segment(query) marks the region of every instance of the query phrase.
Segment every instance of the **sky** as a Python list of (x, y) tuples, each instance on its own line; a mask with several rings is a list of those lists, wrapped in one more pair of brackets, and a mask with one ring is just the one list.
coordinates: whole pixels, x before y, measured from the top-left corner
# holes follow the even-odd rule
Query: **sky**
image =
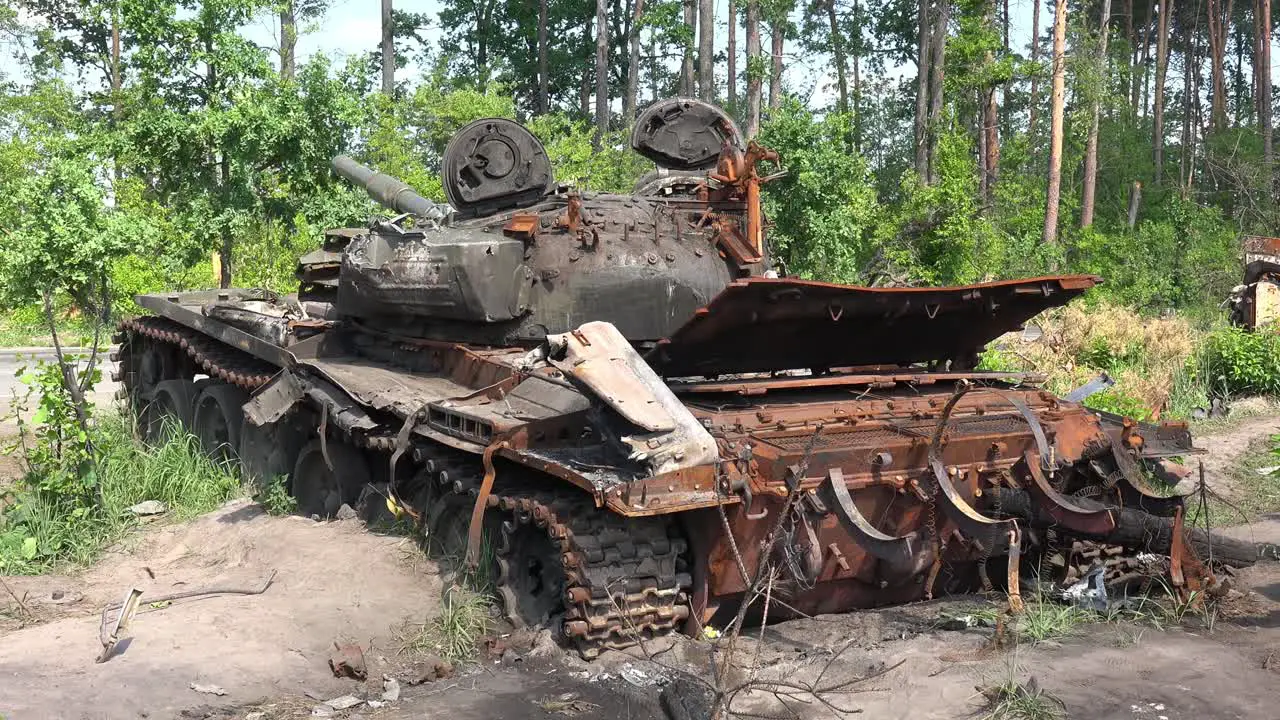
[[(378, 45), (380, 37), (380, 0), (331, 0), (331, 6), (322, 18), (305, 24), (300, 30), (297, 52), (300, 64), (315, 53), (328, 53), (339, 59), (371, 51)], [(789, 56), (785, 80), (786, 86), (804, 93), (811, 92), (814, 105), (828, 104), (833, 92), (834, 78), (827, 58), (798, 59)], [(1010, 42), (1018, 52), (1026, 52), (1031, 36), (1033, 0), (1010, 0)], [(265, 15), (242, 29), (248, 37), (264, 47), (278, 48), (278, 22), (274, 15)], [(437, 17), (441, 6), (440, 0), (394, 0), (398, 9), (429, 14), (432, 18)], [(20, 65), (0, 39), (0, 76), (20, 76)], [(716, 0), (718, 50), (723, 51), (726, 37), (727, 0)], [(434, 25), (425, 32), (429, 42), (438, 42), (446, 30)], [(915, 75), (914, 64), (908, 63), (891, 71), (896, 75)], [(1052, 21), (1052, 11), (1046, 7), (1041, 13), (1041, 25), (1047, 27)], [(399, 70), (398, 79), (410, 78), (419, 68)], [(1273, 78), (1280, 64), (1280, 52), (1272, 52), (1277, 64), (1272, 68)], [(722, 62), (716, 69), (723, 84), (725, 68)], [(1119, 11), (1123, 6), (1113, 2), (1113, 11)], [(788, 43), (788, 54), (794, 49), (793, 43)], [(740, 43), (744, 40), (740, 31)], [(769, 41), (765, 38), (765, 50)]]

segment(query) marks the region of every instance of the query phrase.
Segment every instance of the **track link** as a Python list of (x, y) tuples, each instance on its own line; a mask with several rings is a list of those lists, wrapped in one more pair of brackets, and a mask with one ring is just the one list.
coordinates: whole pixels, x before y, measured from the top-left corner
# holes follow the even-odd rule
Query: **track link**
[[(687, 544), (668, 517), (626, 518), (596, 507), (591, 498), (575, 488), (533, 489), (518, 487), (510, 479), (494, 489), (487, 502), (489, 512), (500, 512), (501, 521), (495, 551), (500, 558), (510, 554), (517, 532), (531, 526), (546, 534), (559, 550), (565, 580), (563, 634), (586, 658), (596, 657), (601, 649), (628, 647), (650, 638), (676, 631), (689, 616), (688, 596), (693, 580), (683, 567)], [(470, 505), (478, 495), (480, 469), (477, 459), (457, 458), (433, 474), (441, 490)], [(507, 578), (500, 571), (497, 590), (509, 612), (515, 600)]]
[[(133, 337), (142, 337), (154, 342), (165, 343), (178, 347), (187, 354), (198, 367), (210, 376), (251, 391), (265, 384), (279, 370), (274, 365), (225, 344), (168, 318), (149, 316), (145, 316), (122, 321), (118, 326), (120, 333), (116, 338), (122, 347), (119, 357), (113, 359), (121, 360), (130, 349)], [(116, 379), (129, 385), (131, 380), (127, 376), (122, 364), (121, 377)]]

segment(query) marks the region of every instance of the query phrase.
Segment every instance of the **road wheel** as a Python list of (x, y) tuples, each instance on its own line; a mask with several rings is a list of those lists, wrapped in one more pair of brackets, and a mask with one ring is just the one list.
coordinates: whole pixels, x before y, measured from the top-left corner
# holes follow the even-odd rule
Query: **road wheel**
[[(364, 457), (358, 450), (340, 441), (329, 439), (326, 447), (318, 437), (308, 443), (301, 451), (294, 466), (291, 482), (292, 495), (296, 498), (299, 515), (327, 518), (335, 516), (342, 504), (354, 505), (360, 490), (370, 479), (370, 474)], [(329, 461), (327, 464), (324, 455), (326, 449)]]
[(498, 547), (494, 549), (497, 572), (496, 585), (506, 616), (515, 626), (547, 624), (564, 606), (566, 586), (560, 551), (545, 531), (530, 525), (515, 525), (512, 521), (503, 520)]
[(199, 440), (203, 451), (217, 463), (227, 465), (235, 462), (240, 442), (240, 436), (243, 425), (243, 414), (242, 407), (249, 397), (243, 389), (227, 384), (218, 383), (206, 386), (195, 399), (192, 422), (194, 433)]
[(197, 394), (195, 382), (188, 380), (177, 379), (162, 381), (155, 385), (148, 398), (142, 401), (139, 412), (138, 427), (143, 440), (149, 444), (159, 444), (170, 438), (175, 432), (186, 432), (192, 423), (193, 401)]
[(259, 490), (265, 490), (276, 477), (289, 475), (295, 466), (301, 449), (307, 442), (306, 432), (287, 419), (265, 426), (256, 426), (248, 422), (242, 423), (238, 449), (241, 477)]
[(160, 343), (136, 336), (131, 338), (128, 349), (122, 358), (124, 370), (122, 379), (134, 407), (141, 409), (151, 397), (163, 381), (186, 379), (184, 359), (180, 349), (168, 343)]

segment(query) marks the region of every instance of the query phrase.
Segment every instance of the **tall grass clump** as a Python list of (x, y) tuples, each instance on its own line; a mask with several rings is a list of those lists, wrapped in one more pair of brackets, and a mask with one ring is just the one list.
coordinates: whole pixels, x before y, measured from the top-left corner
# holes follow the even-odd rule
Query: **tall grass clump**
[(984, 366), (992, 369), (1031, 371), (1046, 375), (1046, 388), (1061, 395), (1105, 372), (1115, 381), (1115, 386), (1090, 397), (1086, 405), (1145, 420), (1167, 415), (1186, 415), (1191, 408), (1208, 402), (1203, 373), (1196, 373), (1197, 345), (1202, 335), (1190, 322), (1178, 316), (1144, 317), (1131, 309), (1103, 301), (1091, 304), (1077, 303), (1042, 315), (1038, 323), (1043, 332), (1040, 338), (1029, 341), (1017, 332), (998, 339), (984, 357)]
[(128, 508), (148, 499), (161, 501), (168, 507), (167, 516), (179, 520), (212, 510), (241, 491), (238, 478), (203, 455), (195, 438), (186, 433), (172, 432), (164, 443), (151, 448), (134, 437), (131, 418), (117, 412), (98, 417), (89, 439), (97, 459), (74, 484), (67, 480), (51, 481), (49, 465), (29, 462), (33, 450), (27, 438), (14, 449), (27, 459), (26, 473), (0, 497), (0, 574), (38, 574), (59, 566), (88, 564), (138, 522)]

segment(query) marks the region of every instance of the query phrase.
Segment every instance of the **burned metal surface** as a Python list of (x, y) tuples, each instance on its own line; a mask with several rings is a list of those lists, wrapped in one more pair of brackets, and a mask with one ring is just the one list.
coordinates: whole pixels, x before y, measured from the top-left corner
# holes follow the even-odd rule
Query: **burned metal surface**
[(551, 164), (540, 141), (522, 125), (510, 120), (499, 118), (483, 118), (466, 125), (455, 133), (445, 148), (441, 173), (444, 190), (452, 206), (457, 210), (469, 213), (489, 214), (505, 208), (535, 204), (551, 191), (555, 183)]
[(1037, 278), (951, 288), (863, 288), (804, 280), (755, 278), (736, 281), (660, 345), (648, 359), (668, 377), (775, 371), (796, 368), (825, 369), (854, 366), (898, 366), (917, 363), (951, 363), (952, 369), (974, 369), (977, 353), (1001, 334), (1018, 328), (1041, 311), (1064, 304), (1100, 282), (1099, 277), (1082, 275)]
[[(1004, 591), (1017, 609), (1020, 569), (1063, 558), (1048, 571), (1068, 578), (1096, 540), (1127, 552), (1175, 552), (1176, 585), (1190, 590), (1210, 571), (1195, 561), (1193, 545), (1170, 539), (1182, 498), (1156, 494), (1145, 474), (1186, 477), (1174, 458), (1195, 454), (1186, 425), (1144, 423), (1093, 411), (1039, 388), (1036, 374), (976, 371), (977, 354), (990, 340), (1099, 283), (1094, 276), (1055, 276), (951, 288), (861, 288), (787, 278), (773, 279), (759, 188), (782, 171), (776, 153), (742, 139), (725, 114), (698, 101), (679, 99), (649, 108), (632, 143), (660, 165), (632, 196), (556, 189), (538, 140), (508, 121), (485, 120), (465, 129), (450, 145), (444, 174), (455, 212), (425, 200), (398, 182), (345, 159), (334, 166), (402, 216), (328, 233), (323, 248), (300, 259), (298, 298), (241, 290), (141, 297), (140, 303), (158, 315), (121, 324), (121, 375), (127, 391), (141, 405), (164, 382), (187, 383), (185, 397), (221, 381), (252, 391), (242, 416), (284, 456), (317, 439), (325, 458), (341, 455), (367, 497), (388, 498), (435, 537), (463, 536), (473, 561), (489, 528), (498, 593), (513, 623), (560, 618), (560, 632), (587, 655), (680, 627), (691, 633), (733, 615), (759, 577), (773, 577), (771, 615), (838, 612), (982, 589)], [(1134, 566), (1107, 559), (1109, 574), (1120, 578)]]
[(1235, 287), (1225, 304), (1229, 306), (1231, 321), (1238, 326), (1253, 329), (1274, 323), (1280, 316), (1280, 238), (1255, 236), (1246, 236), (1242, 239), (1241, 246), (1244, 265), (1243, 283)]

